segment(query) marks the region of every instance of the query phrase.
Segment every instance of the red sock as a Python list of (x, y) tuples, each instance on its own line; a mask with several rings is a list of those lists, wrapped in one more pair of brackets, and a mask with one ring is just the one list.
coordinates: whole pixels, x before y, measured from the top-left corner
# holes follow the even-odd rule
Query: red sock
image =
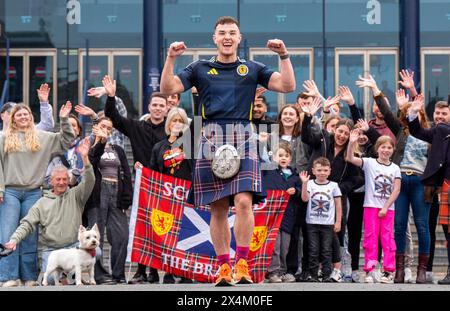
[(241, 258), (246, 260), (248, 259), (249, 247), (236, 246), (236, 264)]
[(224, 254), (222, 255), (218, 255), (217, 258), (219, 266), (220, 266), (225, 263), (229, 264), (231, 267), (230, 260), (230, 255), (228, 254)]

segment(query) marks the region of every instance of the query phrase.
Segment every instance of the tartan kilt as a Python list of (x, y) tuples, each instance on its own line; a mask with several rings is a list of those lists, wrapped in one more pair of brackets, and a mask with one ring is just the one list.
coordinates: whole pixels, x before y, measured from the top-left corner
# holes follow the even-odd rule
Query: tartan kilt
[(438, 223), (442, 225), (449, 225), (450, 223), (449, 197), (450, 181), (450, 180), (445, 179), (443, 183), (441, 189), (439, 204), (440, 205), (439, 212), (439, 221)]
[[(224, 198), (230, 197), (230, 206), (234, 204), (233, 199), (235, 194), (243, 192), (249, 192), (253, 194), (253, 204), (259, 204), (265, 197), (262, 192), (260, 165), (257, 150), (257, 142), (253, 125), (247, 121), (231, 121), (224, 122), (217, 121), (205, 123), (197, 157), (194, 168), (194, 173), (193, 188), (194, 192), (195, 206), (202, 206), (207, 205)], [(214, 153), (218, 148), (227, 143), (234, 146), (238, 151), (240, 158), (240, 170), (235, 176), (227, 179), (220, 179), (213, 174), (211, 166)]]

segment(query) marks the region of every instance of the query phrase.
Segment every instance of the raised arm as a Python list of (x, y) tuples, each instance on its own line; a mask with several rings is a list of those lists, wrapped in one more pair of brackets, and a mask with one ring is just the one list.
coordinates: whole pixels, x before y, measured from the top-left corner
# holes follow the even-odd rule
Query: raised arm
[(269, 90), (285, 93), (293, 92), (295, 90), (296, 86), (295, 76), (291, 61), (290, 60), (288, 52), (283, 41), (278, 39), (271, 39), (273, 40), (268, 40), (267, 45), (268, 48), (279, 55), (281, 61), (280, 72), (275, 72), (271, 75), (268, 86)]
[(307, 171), (302, 171), (299, 175), (300, 178), (302, 182), (302, 190), (301, 195), (302, 201), (307, 202), (309, 201), (309, 195), (307, 189), (307, 184), (310, 178), (310, 177)]
[(160, 84), (160, 91), (165, 94), (168, 95), (184, 92), (184, 86), (181, 81), (179, 77), (174, 74), (174, 67), (175, 61), (178, 56), (182, 55), (187, 48), (184, 42), (173, 42), (169, 47), (164, 67), (162, 72)]
[(341, 100), (347, 104), (351, 113), (352, 119), (355, 124), (359, 121), (358, 120), (362, 118), (361, 114), (358, 108), (355, 104), (355, 101), (351, 91), (348, 86), (339, 86), (338, 92), (340, 96)]
[(311, 127), (312, 116), (314, 116), (316, 112), (320, 109), (321, 105), (319, 98), (315, 98), (312, 103), (308, 104), (302, 103), (301, 106), (302, 110), (306, 113), (302, 123), (302, 133), (301, 138), (304, 143), (310, 146), (315, 149), (320, 148), (321, 142), (321, 131), (317, 132), (312, 130)]
[(370, 75), (368, 75), (368, 78), (364, 78), (361, 76), (359, 76), (359, 80), (355, 82), (357, 86), (362, 88), (367, 87), (371, 89), (376, 103), (381, 113), (383, 114), (385, 122), (394, 135), (398, 135), (398, 134), (402, 129), (400, 122), (392, 112), (389, 107), (383, 94), (379, 89), (374, 78)]
[(45, 131), (53, 131), (55, 125), (53, 115), (53, 110), (49, 102), (49, 97), (50, 89), (47, 83), (41, 85), (37, 92), (40, 104), (40, 122), (36, 126), (37, 129)]
[(418, 93), (415, 87), (414, 82), (414, 71), (411, 71), (403, 69), (399, 73), (400, 77), (402, 81), (399, 81), (399, 84), (410, 91), (410, 94), (412, 98), (413, 98), (418, 95)]
[(349, 142), (347, 148), (347, 152), (346, 161), (358, 167), (361, 167), (363, 163), (362, 159), (354, 156), (354, 149), (357, 143), (357, 142), (359, 135), (359, 130), (352, 130), (350, 133)]
[(438, 127), (436, 126), (429, 129), (426, 129), (421, 126), (418, 116), (419, 110), (423, 109), (424, 103), (424, 98), (422, 94), (417, 96), (413, 102), (412, 102), (411, 106), (408, 111), (408, 127), (411, 135), (418, 139), (422, 140), (431, 144), (433, 140), (433, 137)]

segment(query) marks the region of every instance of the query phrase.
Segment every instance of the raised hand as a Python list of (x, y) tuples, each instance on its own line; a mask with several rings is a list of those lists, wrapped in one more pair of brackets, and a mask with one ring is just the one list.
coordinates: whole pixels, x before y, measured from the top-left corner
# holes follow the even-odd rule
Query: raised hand
[(96, 115), (96, 113), (90, 108), (81, 103), (75, 106), (75, 111), (80, 115), (92, 117), (95, 117)]
[(107, 139), (108, 138), (108, 134), (106, 130), (97, 125), (95, 125), (92, 127), (92, 131), (96, 138), (98, 137), (99, 138), (103, 140), (103, 141)]
[(368, 87), (372, 89), (378, 88), (376, 82), (372, 76), (372, 75), (369, 74), (367, 78), (365, 78), (360, 75), (359, 76), (359, 80), (355, 82), (357, 86), (362, 88), (363, 87)]
[(91, 146), (90, 142), (88, 137), (85, 137), (80, 143), (77, 148), (77, 152), (83, 157), (87, 157), (88, 154)]
[(313, 100), (309, 105), (309, 109), (311, 116), (313, 116), (320, 110), (322, 106), (321, 99), (320, 97), (317, 97), (313, 99)]
[(103, 87), (93, 87), (95, 88), (91, 88), (87, 91), (87, 95), (90, 97), (94, 97), (99, 98), (107, 94), (106, 89)]
[(309, 181), (310, 177), (310, 176), (307, 171), (303, 171), (299, 174), (300, 180), (301, 178), (302, 183), (307, 183)]
[(115, 97), (116, 89), (116, 80), (111, 80), (111, 78), (107, 75), (106, 74), (102, 80), (102, 82), (108, 96), (111, 97)]
[(315, 97), (319, 97), (320, 95), (319, 89), (318, 88), (314, 81), (315, 80), (307, 80), (303, 82), (303, 87), (305, 90), (305, 92), (304, 93), (309, 96)]
[(263, 87), (259, 87), (256, 89), (255, 98), (257, 98), (263, 94), (268, 90)]
[(288, 54), (287, 48), (286, 47), (283, 41), (279, 39), (272, 39), (267, 41), (267, 48), (268, 48), (272, 51), (280, 55), (284, 55)]
[(324, 110), (328, 111), (330, 108), (331, 107), (336, 104), (339, 104), (340, 99), (341, 99), (339, 95), (337, 95), (333, 97), (334, 98), (328, 97), (327, 99), (324, 103)]
[(357, 128), (364, 132), (367, 132), (369, 129), (369, 125), (367, 121), (363, 119), (359, 119), (356, 124)]
[(47, 83), (43, 83), (45, 84), (41, 84), (39, 89), (37, 89), (37, 93), (39, 100), (39, 102), (44, 103), (44, 102), (48, 102), (48, 100), (50, 92), (51, 89)]
[(60, 118), (67, 118), (69, 115), (72, 109), (72, 103), (69, 101), (67, 101), (66, 104), (62, 105), (61, 109), (59, 114)]
[(408, 70), (402, 69), (399, 73), (400, 77), (402, 81), (397, 82), (403, 87), (407, 89), (411, 89), (415, 88), (414, 81), (414, 71), (409, 72)]
[(396, 93), (396, 98), (397, 104), (400, 110), (407, 104), (408, 104), (409, 100), (409, 95), (405, 93), (406, 92), (402, 89), (399, 89)]
[(181, 55), (185, 52), (187, 48), (184, 42), (174, 42), (170, 44), (167, 55), (169, 57), (176, 57)]
[(358, 129), (355, 129), (350, 132), (349, 141), (350, 144), (356, 143), (359, 137), (359, 133), (360, 134)]
[(355, 103), (354, 98), (351, 91), (350, 90), (347, 86), (339, 86), (338, 93), (341, 98), (341, 100), (345, 102), (349, 105), (354, 105)]
[(423, 95), (424, 94), (421, 94), (417, 95), (411, 105), (410, 109), (416, 113), (423, 109), (424, 109), (425, 99)]

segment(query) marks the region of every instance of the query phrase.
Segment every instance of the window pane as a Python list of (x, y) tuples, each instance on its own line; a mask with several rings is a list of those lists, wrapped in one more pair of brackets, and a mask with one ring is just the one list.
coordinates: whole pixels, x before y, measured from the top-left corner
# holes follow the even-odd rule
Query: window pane
[(139, 109), (138, 105), (140, 104), (139, 82), (141, 78), (139, 70), (140, 69), (139, 62), (139, 56), (114, 56), (114, 76), (117, 86), (117, 94), (123, 101), (127, 109), (127, 117), (136, 118), (139, 116)]
[(395, 55), (370, 55), (370, 72), (376, 81), (379, 88), (388, 99), (391, 106), (391, 110), (396, 113), (398, 108), (396, 102), (395, 92), (397, 89), (396, 81), (396, 77), (398, 73), (395, 64)]
[(29, 105), (34, 117), (35, 122), (40, 122), (40, 106), (39, 101), (36, 90), (44, 83), (48, 83), (51, 89), (49, 99), (50, 104), (53, 105), (53, 84), (54, 80), (53, 73), (53, 56), (30, 56), (29, 59), (30, 69), (29, 76)]
[[(363, 112), (364, 96), (364, 91), (355, 85), (355, 81), (358, 80), (358, 76), (363, 74), (364, 70), (364, 58), (362, 54), (360, 55), (339, 55), (339, 77), (338, 86), (348, 86), (352, 93), (356, 103), (359, 109)], [(351, 117), (348, 107), (345, 104), (341, 111), (341, 112), (349, 117)]]
[[(82, 69), (84, 73), (83, 78), (87, 81), (88, 89), (92, 87), (98, 87), (103, 85), (102, 82), (103, 77), (108, 74), (108, 56), (89, 56), (89, 60), (88, 73), (85, 72), (86, 62), (86, 56), (83, 56), (83, 67)], [(87, 105), (91, 108), (96, 112), (104, 109), (104, 103), (101, 98), (91, 97), (87, 97)], [(84, 90), (85, 81), (82, 81), (83, 84), (80, 87)], [(84, 102), (84, 97), (79, 100)]]
[(286, 94), (286, 103), (296, 103), (296, 98), (298, 93), (302, 92), (303, 88), (302, 85), (304, 81), (310, 79), (309, 72), (309, 65), (310, 59), (309, 55), (301, 55), (291, 54), (290, 58), (293, 66), (296, 80), (296, 91)]
[(445, 54), (443, 55), (425, 55), (425, 89), (424, 91), (426, 107), (426, 111), (429, 118), (432, 119), (433, 112), (435, 103), (440, 100), (447, 100), (447, 98), (450, 93), (450, 54)]

